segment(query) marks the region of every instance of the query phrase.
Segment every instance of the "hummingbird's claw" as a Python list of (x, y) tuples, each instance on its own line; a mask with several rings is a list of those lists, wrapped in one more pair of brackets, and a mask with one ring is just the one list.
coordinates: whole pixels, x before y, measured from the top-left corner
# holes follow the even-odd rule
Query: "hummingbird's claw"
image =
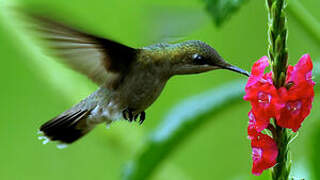
[(134, 120), (132, 110), (128, 108), (124, 110), (123, 113), (123, 118), (129, 121), (130, 122), (132, 122)]
[(141, 126), (144, 121), (145, 119), (145, 115), (146, 116), (144, 111), (143, 110), (140, 114), (140, 118), (139, 123)]

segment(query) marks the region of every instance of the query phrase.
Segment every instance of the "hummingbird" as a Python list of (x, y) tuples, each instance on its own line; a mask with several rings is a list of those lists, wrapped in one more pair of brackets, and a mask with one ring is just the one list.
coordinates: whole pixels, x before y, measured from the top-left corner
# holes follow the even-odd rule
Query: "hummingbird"
[(146, 117), (145, 111), (159, 96), (169, 79), (176, 75), (196, 74), (219, 69), (223, 69), (233, 71), (244, 75), (249, 76), (248, 72), (228, 63), (220, 56), (216, 50), (204, 42), (197, 40), (191, 40), (173, 44), (165, 43), (161, 43), (139, 48), (130, 47), (112, 40), (88, 33), (51, 18), (28, 13), (28, 15), (34, 23), (34, 29), (45, 43), (51, 55), (57, 57), (60, 62), (85, 75), (99, 86), (97, 90), (77, 104), (42, 125), (39, 129), (48, 140), (57, 141), (62, 144), (70, 144), (82, 137), (92, 130), (99, 124), (104, 123), (109, 124), (120, 119), (124, 119), (131, 122), (139, 119), (139, 123), (142, 124)]

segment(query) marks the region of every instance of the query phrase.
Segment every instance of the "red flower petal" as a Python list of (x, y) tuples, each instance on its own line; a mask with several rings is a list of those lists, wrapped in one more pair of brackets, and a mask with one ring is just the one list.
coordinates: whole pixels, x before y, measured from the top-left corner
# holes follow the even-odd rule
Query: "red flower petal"
[(256, 138), (252, 139), (251, 145), (252, 149), (252, 156), (253, 162), (252, 173), (257, 176), (261, 174), (264, 170), (272, 167), (276, 164), (276, 160), (278, 155), (278, 151), (276, 143), (270, 136), (260, 133), (258, 134)]
[(306, 82), (310, 84), (310, 85), (314, 85), (314, 83), (312, 80), (312, 72), (313, 66), (312, 61), (309, 55), (307, 54), (306, 54), (302, 56), (299, 61), (292, 69), (289, 77), (289, 81), (293, 81), (296, 84), (304, 83)]
[(255, 114), (255, 118), (256, 122), (255, 121), (255, 126), (254, 126), (256, 131), (259, 132), (260, 132), (268, 127), (268, 126), (270, 122), (270, 118), (272, 118), (272, 115), (268, 114), (269, 113), (263, 110), (265, 109), (259, 108), (255, 108), (256, 106), (255, 104), (252, 109), (252, 113)]
[(264, 73), (266, 67), (269, 66), (268, 57), (266, 56), (264, 56), (261, 58), (256, 62), (254, 64), (252, 68), (250, 77), (249, 78), (247, 83), (246, 88), (249, 87), (254, 84), (258, 81), (263, 77)]
[(248, 137), (249, 139), (253, 139), (257, 136), (258, 132), (256, 129), (256, 120), (254, 115), (252, 111), (252, 109), (248, 114), (249, 119), (249, 123), (247, 131), (248, 131)]

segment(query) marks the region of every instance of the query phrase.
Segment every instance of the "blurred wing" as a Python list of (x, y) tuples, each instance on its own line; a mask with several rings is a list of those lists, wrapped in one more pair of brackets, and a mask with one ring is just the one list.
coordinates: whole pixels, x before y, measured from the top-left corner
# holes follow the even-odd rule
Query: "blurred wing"
[(206, 13), (200, 8), (194, 7), (181, 7), (177, 8), (175, 7), (154, 5), (150, 5), (146, 10), (147, 15), (145, 21), (146, 26), (145, 31), (145, 35), (150, 43), (157, 43), (161, 42), (166, 43), (171, 42), (169, 43), (174, 43), (183, 41), (193, 33), (204, 27), (209, 23), (210, 23), (210, 19), (208, 18)]
[(44, 40), (49, 49), (49, 53), (60, 58), (63, 63), (68, 65), (73, 69), (87, 75), (92, 80), (99, 85), (106, 81), (108, 77), (108, 73), (118, 73), (125, 72), (135, 58), (137, 50), (118, 43), (107, 39), (102, 38), (79, 31), (56, 21), (49, 19), (48, 18), (27, 13), (27, 15), (34, 23), (32, 28), (36, 30), (41, 39)]

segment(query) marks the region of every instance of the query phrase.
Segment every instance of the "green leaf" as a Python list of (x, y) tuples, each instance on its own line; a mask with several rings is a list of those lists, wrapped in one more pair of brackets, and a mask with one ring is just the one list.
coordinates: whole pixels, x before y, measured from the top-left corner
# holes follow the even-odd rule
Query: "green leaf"
[(127, 165), (124, 171), (124, 180), (140, 180), (148, 178), (154, 170), (159, 164), (162, 161), (175, 149), (180, 142), (188, 137), (197, 128), (210, 120), (212, 116), (226, 109), (225, 107), (229, 107), (236, 102), (241, 101), (244, 94), (244, 88), (245, 82), (237, 82), (229, 83), (217, 89), (212, 90), (191, 98), (187, 99), (176, 106), (155, 131), (150, 136), (146, 143), (147, 145), (141, 155)]
[(247, 0), (204, 0), (206, 4), (206, 8), (209, 13), (212, 17), (216, 25), (219, 26), (228, 18), (240, 8)]

